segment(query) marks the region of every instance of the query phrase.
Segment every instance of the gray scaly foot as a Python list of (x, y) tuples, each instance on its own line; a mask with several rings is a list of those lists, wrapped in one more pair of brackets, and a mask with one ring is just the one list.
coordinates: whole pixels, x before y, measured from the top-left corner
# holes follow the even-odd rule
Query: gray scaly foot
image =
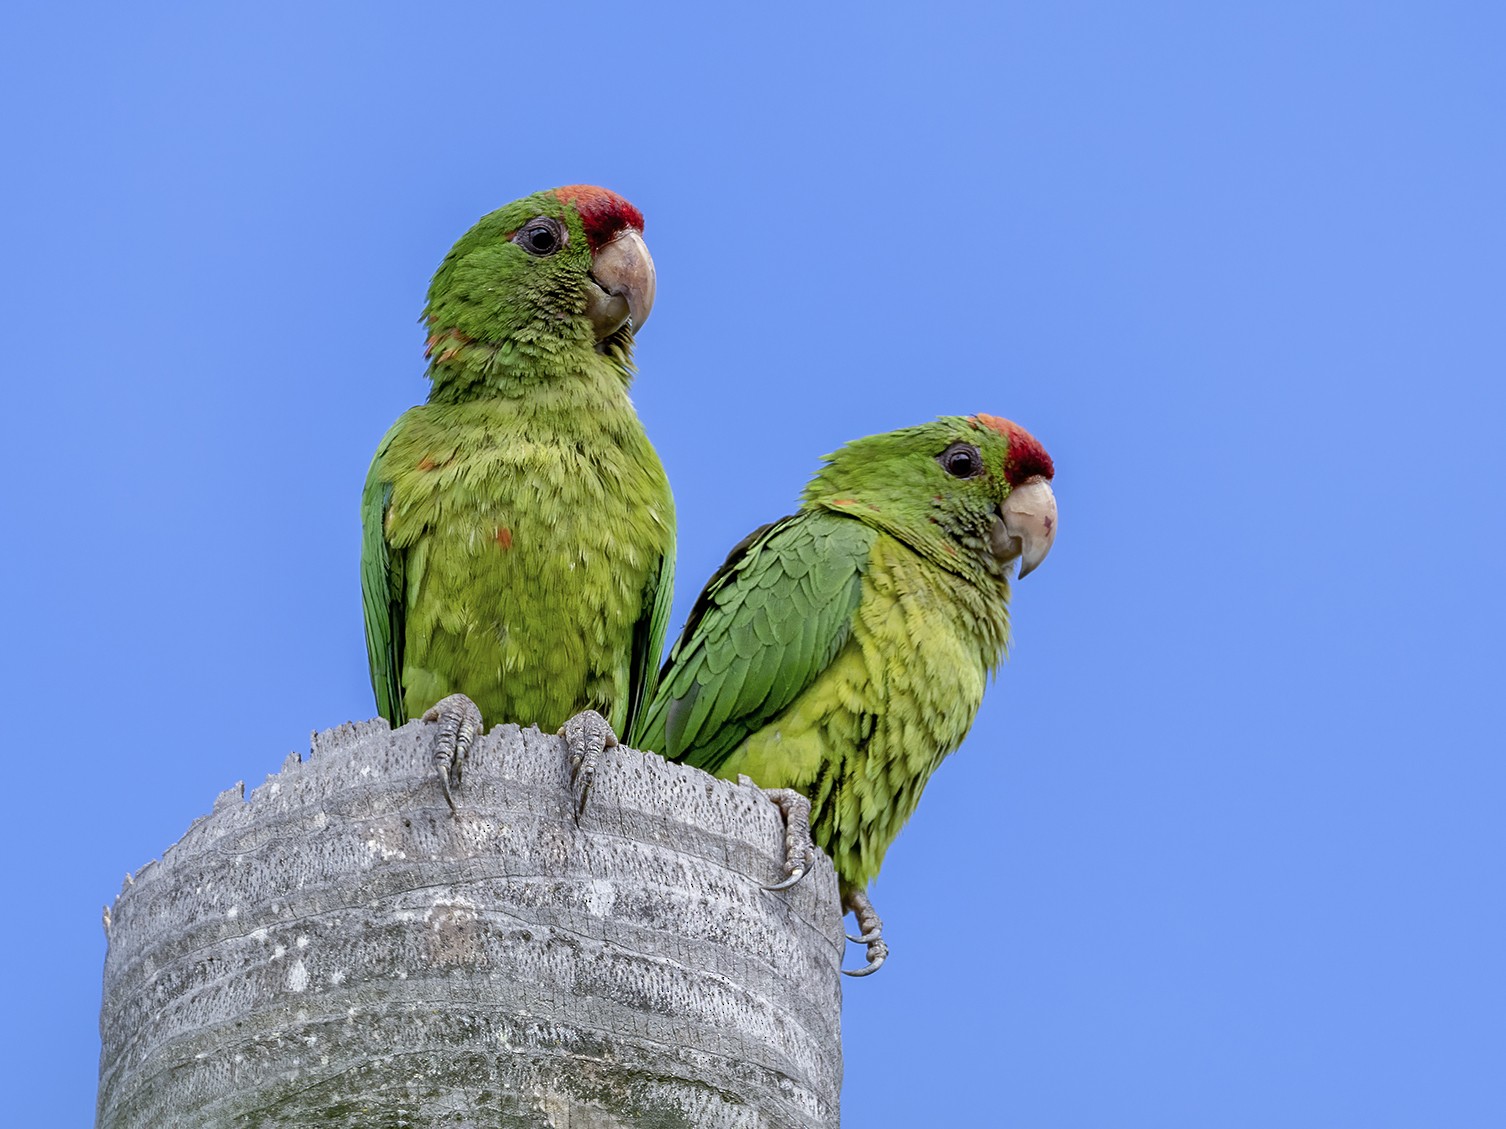
[(463, 764), (473, 739), (483, 731), (482, 715), (473, 701), (463, 694), (452, 694), (442, 699), (422, 715), (422, 721), (438, 723), (439, 729), (433, 744), (432, 763), (438, 775), (444, 796), (453, 813), (456, 808), (453, 791), (459, 789), (462, 779)]
[(870, 975), (881, 967), (888, 955), (888, 947), (882, 939), (882, 923), (865, 891), (848, 889), (843, 894), (843, 907), (854, 914), (860, 931), (858, 935), (848, 935), (848, 940), (866, 945), (868, 962), (865, 967), (855, 970), (842, 969), (843, 974), (856, 977)]
[(816, 851), (811, 834), (809, 819), (811, 805), (808, 797), (792, 789), (763, 789), (765, 795), (780, 809), (785, 825), (784, 858), (783, 868), (785, 876), (781, 882), (763, 888), (772, 892), (791, 888), (806, 875), (814, 864)]
[(578, 826), (585, 810), (599, 759), (604, 749), (617, 746), (620, 742), (606, 719), (596, 711), (587, 709), (571, 717), (557, 733), (566, 741), (570, 760), (574, 817)]

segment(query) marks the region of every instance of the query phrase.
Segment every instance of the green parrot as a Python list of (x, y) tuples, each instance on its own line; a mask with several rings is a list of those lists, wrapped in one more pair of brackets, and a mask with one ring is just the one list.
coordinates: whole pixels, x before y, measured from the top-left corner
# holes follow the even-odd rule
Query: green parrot
[(561, 730), (574, 763), (578, 819), (600, 748), (615, 744), (653, 693), (673, 586), (675, 515), (669, 482), (629, 399), (634, 338), (653, 305), (655, 274), (638, 209), (610, 190), (578, 184), (527, 196), (483, 217), (451, 248), (431, 281), (426, 308), (429, 400), (399, 417), (376, 450), (363, 493), (362, 587), (368, 658), (378, 709), (394, 727), (415, 716), (438, 723), (433, 760), (450, 807), (467, 749), (486, 719)]
[(804, 491), (799, 512), (761, 527), (739, 543), (703, 589), (661, 673), (658, 689), (629, 742), (731, 780), (745, 773), (780, 806), (787, 824), (785, 879), (771, 890), (798, 882), (813, 860), (812, 839), (830, 855), (840, 882), (844, 909), (854, 912), (869, 963), (851, 976), (874, 972), (888, 956), (880, 921), (866, 892), (895, 836), (915, 809), (927, 778), (964, 738), (981, 704), (985, 683), (1003, 658), (1009, 635), (1010, 570), (1017, 560), (1021, 578), (1040, 564), (1053, 544), (1056, 524), (1052, 461), (1038, 441), (1011, 421), (979, 413), (853, 440), (831, 455)]

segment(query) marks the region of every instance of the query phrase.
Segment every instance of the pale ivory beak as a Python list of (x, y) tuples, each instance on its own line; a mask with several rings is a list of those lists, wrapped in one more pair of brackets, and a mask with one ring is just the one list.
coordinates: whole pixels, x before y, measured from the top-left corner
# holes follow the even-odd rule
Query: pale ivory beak
[(1024, 578), (1045, 559), (1054, 542), (1057, 523), (1057, 509), (1053, 491), (1047, 478), (1036, 476), (1014, 488), (999, 508), (999, 514), (991, 532), (991, 549), (995, 556), (1004, 561), (1020, 559), (1018, 578)]
[(654, 300), (656, 281), (654, 264), (640, 233), (633, 228), (625, 228), (594, 255), (591, 277), (594, 284), (589, 289), (587, 312), (593, 323), (598, 341), (602, 341), (630, 321), (635, 334), (648, 318)]

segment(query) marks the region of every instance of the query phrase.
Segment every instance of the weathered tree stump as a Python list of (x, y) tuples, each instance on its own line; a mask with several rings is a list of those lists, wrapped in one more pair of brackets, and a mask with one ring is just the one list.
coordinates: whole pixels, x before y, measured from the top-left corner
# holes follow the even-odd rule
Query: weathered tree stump
[(584, 819), (574, 824), (563, 741), (505, 725), (473, 746), (456, 815), (446, 806), (428, 763), (429, 728), (414, 722), (393, 733), (379, 721), (347, 725), (317, 736), (308, 761), (294, 755), (244, 802), (241, 785), (226, 792), (177, 844), (127, 882), (107, 917), (98, 1125), (109, 1128), (183, 1126), (805, 1127), (838, 1125), (841, 922), (834, 875), (825, 860), (794, 890), (771, 894), (760, 887), (778, 878), (782, 831), (777, 811), (755, 790), (624, 748), (606, 751)]

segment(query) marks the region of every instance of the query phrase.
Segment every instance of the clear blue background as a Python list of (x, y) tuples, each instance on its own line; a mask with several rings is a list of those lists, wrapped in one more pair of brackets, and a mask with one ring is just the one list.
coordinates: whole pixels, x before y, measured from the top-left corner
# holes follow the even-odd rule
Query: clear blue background
[(1016, 647), (963, 749), (938, 772), (873, 891), (895, 953), (880, 976), (846, 985), (844, 1119), (849, 1126), (1461, 1127), (1506, 1125), (1502, 769), (1506, 188), (1502, 8), (1496, 4), (1284, 3), (685, 5), (336, 4), (15, 6), (3, 38), (4, 569), (7, 715), (4, 1085), (8, 1125), (86, 1125), (94, 1114), (102, 905), (236, 779), (258, 782), (314, 729), (372, 715), (357, 596), (358, 493), (372, 449), (392, 418), (425, 395), (418, 314), (429, 273), (477, 216), (527, 191), (580, 180), (611, 185), (643, 208), (661, 283), (634, 398), (676, 486), (682, 535), (676, 622), (731, 542), (790, 505), (821, 454), (849, 438), (956, 412), (992, 411), (1026, 423), (1056, 457), (1062, 532), (1049, 563), (1016, 589)]

